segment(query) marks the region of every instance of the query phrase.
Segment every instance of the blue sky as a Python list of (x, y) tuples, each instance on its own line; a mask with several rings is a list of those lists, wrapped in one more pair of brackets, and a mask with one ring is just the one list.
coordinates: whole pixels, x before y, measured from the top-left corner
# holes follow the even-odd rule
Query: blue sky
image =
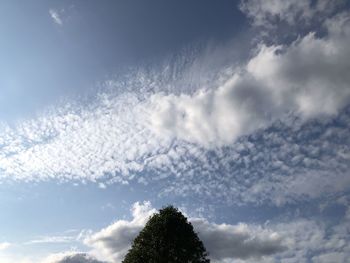
[(349, 223), (350, 215), (350, 86), (350, 16), (349, 3), (344, 0), (299, 1), (295, 0), (187, 1), (1, 1), (0, 6), (0, 32), (3, 37), (0, 43), (0, 205), (0, 262), (7, 263), (121, 262), (133, 239), (144, 225), (150, 215), (163, 206), (173, 204), (186, 214), (206, 247), (213, 262), (345, 262), (350, 255)]

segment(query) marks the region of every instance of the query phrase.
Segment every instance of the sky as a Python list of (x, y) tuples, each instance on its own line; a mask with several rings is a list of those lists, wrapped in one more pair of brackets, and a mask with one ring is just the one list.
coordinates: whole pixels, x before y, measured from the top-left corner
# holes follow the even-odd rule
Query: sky
[(209, 253), (211, 261), (219, 263), (286, 262), (347, 262), (350, 255), (350, 3), (345, 0), (250, 0), (232, 1), (190, 0), (72, 1), (24, 1), (2, 0), (0, 4), (0, 208), (0, 263), (120, 263), (132, 242), (152, 214), (169, 203), (176, 206), (185, 214)]

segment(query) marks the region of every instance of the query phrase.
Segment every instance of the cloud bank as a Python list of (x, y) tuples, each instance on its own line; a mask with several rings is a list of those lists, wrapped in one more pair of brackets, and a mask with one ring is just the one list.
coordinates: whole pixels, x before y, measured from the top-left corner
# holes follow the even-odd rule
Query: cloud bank
[(66, 252), (68, 253), (63, 253), (53, 254), (43, 261), (42, 263), (108, 263), (104, 261), (100, 261), (96, 259), (90, 255), (86, 253), (70, 252)]
[[(271, 255), (285, 250), (286, 248), (282, 243), (282, 239), (277, 232), (258, 226), (243, 224), (234, 225), (209, 223), (208, 221), (202, 218), (190, 218), (189, 220), (203, 242), (210, 256), (213, 260), (218, 261), (230, 258), (239, 258), (243, 259), (250, 258), (260, 258), (267, 255)], [(93, 253), (112, 262), (121, 262), (131, 245), (133, 240), (142, 229), (149, 218), (156, 210), (152, 208), (150, 202), (144, 202), (143, 204), (137, 203), (134, 204), (132, 210), (133, 219), (130, 221), (120, 220), (105, 228), (89, 237), (85, 240), (85, 244), (94, 248)]]
[[(283, 218), (273, 222), (268, 222), (262, 225), (239, 223), (234, 225), (230, 224), (219, 224), (211, 223), (203, 218), (188, 218), (199, 237), (203, 242), (213, 262), (223, 263), (232, 262), (250, 263), (258, 261), (263, 262), (345, 262), (350, 255), (349, 234), (350, 226), (345, 214), (336, 225), (330, 225), (316, 220), (294, 217), (292, 221)], [(130, 247), (132, 241), (143, 227), (151, 214), (155, 212), (149, 202), (134, 204), (132, 209), (133, 219), (129, 221), (119, 220), (84, 240), (87, 245), (95, 248), (91, 253), (114, 263), (120, 262)], [(343, 205), (348, 206), (348, 201)]]

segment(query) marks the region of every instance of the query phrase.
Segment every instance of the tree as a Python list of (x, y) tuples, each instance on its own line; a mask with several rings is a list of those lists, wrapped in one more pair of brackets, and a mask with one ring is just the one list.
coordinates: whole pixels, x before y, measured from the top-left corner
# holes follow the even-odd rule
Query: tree
[(169, 206), (162, 209), (158, 213), (151, 216), (145, 227), (135, 239), (131, 248), (122, 263), (208, 263), (211, 261), (207, 257), (208, 255), (202, 242), (194, 231), (192, 225), (188, 222), (186, 217), (177, 209), (172, 206)]

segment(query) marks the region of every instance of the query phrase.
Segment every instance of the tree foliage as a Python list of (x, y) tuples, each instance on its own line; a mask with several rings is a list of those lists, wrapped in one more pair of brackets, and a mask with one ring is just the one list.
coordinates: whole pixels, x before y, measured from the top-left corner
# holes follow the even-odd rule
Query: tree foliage
[(172, 206), (169, 206), (162, 209), (158, 213), (151, 216), (145, 227), (135, 239), (131, 248), (122, 263), (208, 263), (211, 261), (206, 257), (208, 255), (202, 242), (194, 231), (192, 225), (188, 222), (186, 217), (182, 213)]

